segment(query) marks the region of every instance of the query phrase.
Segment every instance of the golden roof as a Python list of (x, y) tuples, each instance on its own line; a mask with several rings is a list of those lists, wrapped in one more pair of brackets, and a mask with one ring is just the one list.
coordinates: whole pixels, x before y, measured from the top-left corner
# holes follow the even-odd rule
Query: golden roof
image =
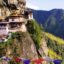
[(3, 20), (5, 17), (4, 16), (0, 16), (0, 20)]
[(18, 16), (18, 12), (19, 14), (18, 10), (13, 10), (11, 14), (11, 16)]
[(20, 3), (26, 4), (26, 0), (18, 0), (19, 4)]
[(10, 15), (12, 16), (19, 16), (15, 13), (14, 13), (12, 14)]

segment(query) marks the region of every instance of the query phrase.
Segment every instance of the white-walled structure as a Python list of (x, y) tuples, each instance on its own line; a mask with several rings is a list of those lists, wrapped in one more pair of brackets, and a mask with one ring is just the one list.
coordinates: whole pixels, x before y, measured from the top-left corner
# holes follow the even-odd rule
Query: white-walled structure
[[(13, 9), (11, 10), (11, 8), (8, 9), (9, 8), (4, 6), (3, 7), (0, 7), (0, 36), (3, 36), (2, 38), (7, 38), (5, 36), (8, 36), (9, 33), (11, 33), (11, 32), (17, 32), (17, 31), (26, 32), (27, 31), (26, 24), (27, 24), (27, 20), (29, 19), (30, 20), (33, 19), (33, 14), (31, 10), (28, 10), (26, 11), (25, 5), (26, 6), (26, 1), (25, 0), (8, 0), (8, 5), (13, 5), (13, 4), (16, 5), (17, 4), (17, 9)], [(27, 12), (27, 15), (25, 14), (25, 11)], [(10, 7), (12, 7), (10, 6)], [(5, 3), (6, 3), (6, 2)], [(4, 36), (3, 35), (4, 35)], [(1, 39), (1, 38), (0, 39)]]
[(5, 19), (3, 20), (0, 16), (0, 42), (4, 40), (5, 40), (9, 33), (20, 31), (22, 32), (26, 32), (27, 30), (25, 24), (26, 26), (27, 21), (24, 16), (25, 15), (13, 15), (9, 16)]
[(35, 19), (33, 17), (33, 13), (31, 12), (29, 12), (28, 17), (30, 19)]

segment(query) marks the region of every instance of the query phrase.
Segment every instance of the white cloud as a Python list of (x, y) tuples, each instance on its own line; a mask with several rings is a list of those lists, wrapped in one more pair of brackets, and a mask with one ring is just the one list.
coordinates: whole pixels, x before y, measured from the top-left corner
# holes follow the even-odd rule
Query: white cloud
[(27, 7), (35, 9), (44, 10), (49, 10), (57, 8), (58, 9), (64, 9), (64, 0), (40, 0), (42, 1), (38, 0), (26, 0), (27, 4)]
[(39, 7), (35, 5), (27, 4), (26, 7), (37, 10), (39, 10)]

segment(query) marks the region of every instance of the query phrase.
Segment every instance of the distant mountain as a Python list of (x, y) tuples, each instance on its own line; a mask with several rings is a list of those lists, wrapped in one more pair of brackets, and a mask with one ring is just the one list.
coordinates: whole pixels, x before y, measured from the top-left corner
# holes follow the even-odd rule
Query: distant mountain
[(34, 17), (36, 20), (36, 22), (37, 20), (39, 24), (43, 25), (45, 31), (51, 33), (64, 39), (64, 10), (60, 9), (54, 9), (49, 11), (37, 10), (32, 10), (33, 12)]

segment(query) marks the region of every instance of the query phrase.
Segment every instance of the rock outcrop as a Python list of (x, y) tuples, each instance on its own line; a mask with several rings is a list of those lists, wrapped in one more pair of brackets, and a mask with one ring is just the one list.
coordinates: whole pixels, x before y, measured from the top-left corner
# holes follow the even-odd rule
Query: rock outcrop
[[(16, 35), (13, 31), (12, 33), (14, 33), (11, 38), (11, 36), (10, 35), (11, 39), (11, 40), (6, 41), (5, 44), (6, 44), (4, 48), (5, 48), (5, 53), (7, 54), (4, 54), (8, 57), (11, 57), (18, 56), (22, 58), (33, 59), (38, 58), (38, 55), (42, 56), (41, 55), (40, 53), (41, 51), (39, 53), (39, 46), (40, 48), (39, 44), (41, 39), (42, 33), (40, 28), (38, 24), (36, 23), (32, 23), (32, 27), (31, 24), (27, 24), (29, 25), (29, 29), (27, 26), (26, 28), (28, 29), (25, 29), (25, 25), (23, 24), (21, 29), (22, 29), (24, 30), (20, 32), (16, 32)], [(4, 15), (4, 20), (6, 16), (7, 18), (13, 14), (14, 15), (13, 11), (16, 12), (14, 11), (19, 10), (18, 14), (20, 15), (24, 15), (26, 2), (25, 0), (1, 0), (0, 7), (0, 11), (1, 9), (0, 13), (1, 15), (0, 16), (2, 16), (3, 17)], [(41, 45), (44, 45), (45, 42), (45, 44), (44, 48), (45, 46), (44, 50), (42, 47), (42, 51), (46, 51), (45, 50), (46, 46), (45, 48), (46, 45), (45, 38)], [(17, 21), (13, 21), (14, 19), (13, 20), (12, 18), (12, 23), (15, 22)], [(16, 27), (18, 23), (15, 25), (12, 26), (15, 27)], [(24, 20), (25, 18), (27, 22), (27, 19), (23, 16)], [(30, 31), (32, 33), (27, 33)], [(31, 13), (30, 11), (30, 15), (31, 17)], [(45, 54), (47, 53), (45, 52), (44, 52)], [(33, 19), (32, 17), (31, 19)], [(30, 23), (30, 21), (28, 22)]]
[[(35, 46), (34, 42), (30, 36), (30, 34), (28, 32), (25, 32), (26, 33), (18, 32), (18, 35), (12, 35), (13, 41), (11, 42), (12, 46), (9, 46), (7, 48), (6, 54), (7, 56), (10, 57), (11, 54), (13, 58), (14, 56), (17, 56), (18, 53), (19, 57), (21, 57), (21, 58), (26, 58), (26, 59), (35, 59), (38, 58), (38, 55), (36, 50), (36, 46)], [(13, 36), (16, 36), (16, 37)], [(18, 35), (20, 35), (18, 36)], [(20, 36), (20, 37), (19, 37)], [(14, 38), (13, 37), (14, 37)], [(16, 38), (17, 37), (17, 38)]]

